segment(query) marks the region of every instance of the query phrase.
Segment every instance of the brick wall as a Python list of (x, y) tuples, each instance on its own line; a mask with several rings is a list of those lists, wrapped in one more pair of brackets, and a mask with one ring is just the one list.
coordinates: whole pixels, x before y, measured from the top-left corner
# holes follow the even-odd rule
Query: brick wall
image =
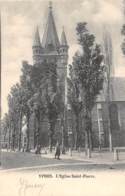
[[(112, 120), (112, 124), (114, 121), (115, 126), (112, 126), (112, 138), (113, 146), (125, 146), (125, 102), (113, 102), (116, 104), (117, 108), (117, 115), (112, 113), (112, 115), (118, 116), (118, 126), (115, 119)], [(103, 128), (104, 132), (103, 137), (104, 140), (103, 147), (108, 147), (109, 145), (109, 141), (108, 136), (109, 138), (108, 129), (108, 111), (107, 104), (105, 103), (101, 103), (102, 113), (102, 120)], [(94, 147), (97, 147), (99, 144), (99, 127), (98, 123), (97, 108), (97, 103), (93, 109), (92, 114), (92, 127), (93, 133)]]

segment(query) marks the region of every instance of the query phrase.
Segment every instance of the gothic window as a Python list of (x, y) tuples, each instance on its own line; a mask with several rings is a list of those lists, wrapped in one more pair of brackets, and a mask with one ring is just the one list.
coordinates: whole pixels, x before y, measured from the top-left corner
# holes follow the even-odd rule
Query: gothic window
[(26, 143), (26, 137), (24, 137), (24, 143)]
[(103, 120), (102, 119), (102, 108), (99, 108), (98, 111), (98, 115), (99, 119)]
[(102, 142), (104, 138), (104, 133), (103, 120), (102, 110), (102, 106), (99, 102), (97, 105), (97, 112), (98, 126), (99, 140), (99, 142), (102, 146), (103, 144), (103, 142)]
[(102, 120), (102, 106), (99, 102), (97, 105), (97, 112), (98, 120)]
[(40, 54), (40, 52), (37, 48), (36, 53), (39, 54)]
[(49, 51), (52, 51), (54, 48), (52, 43), (51, 43), (47, 45), (49, 46), (48, 47)]
[(103, 121), (101, 121), (99, 122), (100, 126), (100, 133), (103, 133), (104, 129), (103, 131)]
[(111, 129), (113, 130), (116, 129), (114, 130), (119, 129), (119, 125), (118, 114), (118, 109), (116, 104), (115, 103), (111, 103), (109, 108), (110, 118)]

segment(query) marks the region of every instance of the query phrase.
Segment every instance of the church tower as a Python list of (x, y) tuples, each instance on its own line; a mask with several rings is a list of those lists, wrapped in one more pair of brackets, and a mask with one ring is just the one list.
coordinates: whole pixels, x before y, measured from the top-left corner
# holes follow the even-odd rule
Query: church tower
[(38, 28), (37, 26), (36, 32), (34, 37), (33, 48), (32, 46), (33, 52), (33, 65), (40, 64), (45, 61), (48, 63), (55, 63), (57, 66), (58, 84), (58, 86), (61, 86), (63, 96), (65, 97), (66, 85), (67, 72), (68, 56), (68, 46), (66, 36), (64, 31), (64, 27), (61, 35), (61, 39), (59, 42), (59, 40), (54, 19), (53, 14), (52, 2), (50, 2), (49, 5), (48, 12), (48, 16), (46, 25), (43, 36), (42, 42), (41, 44), (40, 37)]
[[(59, 40), (57, 31), (55, 23), (53, 10), (51, 1), (49, 4), (47, 22), (44, 31), (42, 41), (40, 39), (41, 35), (40, 35), (38, 27), (36, 29), (34, 36), (32, 48), (33, 56), (33, 66), (43, 66), (44, 64), (50, 66), (56, 65), (57, 77), (57, 86), (61, 93), (61, 97), (63, 101), (63, 102), (66, 106), (66, 86), (67, 74), (68, 54), (68, 45), (65, 33), (63, 28), (62, 34), (61, 35), (61, 39)], [(57, 130), (57, 135), (58, 139), (62, 142), (62, 146), (63, 146), (65, 138), (65, 134), (64, 133), (66, 130), (66, 110), (64, 106), (63, 110), (58, 118), (57, 123), (55, 129), (55, 134)], [(48, 120), (46, 115), (43, 120), (41, 117), (40, 123), (41, 121), (40, 129), (40, 133), (39, 140), (41, 143), (41, 145), (48, 145), (49, 140), (48, 135)], [(30, 133), (30, 146), (31, 146), (35, 145), (34, 132), (35, 118), (33, 113), (31, 120), (31, 127), (32, 131)], [(48, 92), (52, 93), (51, 92), (51, 83), (49, 80), (50, 84), (48, 84)], [(44, 136), (45, 140), (42, 140)]]

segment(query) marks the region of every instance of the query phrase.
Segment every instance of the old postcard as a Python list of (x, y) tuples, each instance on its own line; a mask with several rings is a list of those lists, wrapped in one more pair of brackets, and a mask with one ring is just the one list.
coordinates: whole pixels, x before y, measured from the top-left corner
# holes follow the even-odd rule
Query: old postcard
[(125, 182), (125, 0), (55, 0), (51, 1), (41, 0), (16, 1), (10, 0), (8, 1), (0, 1), (0, 38), (1, 90), (1, 102), (0, 113), (1, 117), (0, 142), (0, 196), (84, 196), (124, 196), (125, 192), (124, 188)]

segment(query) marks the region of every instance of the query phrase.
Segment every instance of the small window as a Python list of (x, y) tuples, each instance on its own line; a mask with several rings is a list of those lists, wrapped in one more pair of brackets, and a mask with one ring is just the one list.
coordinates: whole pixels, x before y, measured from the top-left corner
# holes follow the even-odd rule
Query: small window
[(116, 104), (112, 103), (111, 105), (110, 103), (109, 111), (110, 115), (110, 119), (111, 129), (119, 129), (119, 125), (118, 114), (118, 109)]
[(101, 121), (99, 122), (100, 126), (100, 133), (103, 133), (104, 132), (103, 125), (103, 121)]
[(26, 137), (24, 137), (24, 143), (26, 143)]
[(52, 43), (51, 43), (47, 45), (49, 46), (48, 47), (49, 51), (52, 51), (54, 48)]
[(101, 103), (98, 103), (97, 105), (97, 109), (101, 109), (102, 107)]
[(102, 109), (100, 109), (102, 108), (98, 109), (98, 118), (101, 119), (102, 119)]

